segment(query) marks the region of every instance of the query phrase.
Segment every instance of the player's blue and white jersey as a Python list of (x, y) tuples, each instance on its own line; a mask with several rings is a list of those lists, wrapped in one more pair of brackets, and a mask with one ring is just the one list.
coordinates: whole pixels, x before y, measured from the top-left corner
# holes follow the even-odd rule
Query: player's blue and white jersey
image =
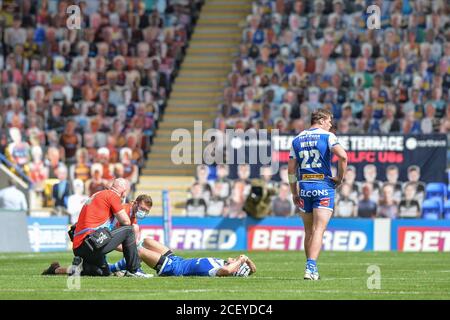
[(200, 258), (186, 259), (176, 256), (171, 256), (166, 258), (158, 274), (160, 276), (208, 276), (212, 277), (216, 276), (218, 270), (224, 266), (225, 262), (223, 259), (211, 258)]
[(295, 137), (292, 143), (290, 154), (291, 159), (296, 159), (299, 165), (297, 174), (299, 182), (322, 182), (330, 187), (334, 187), (334, 183), (329, 179), (332, 175), (331, 168), (331, 161), (332, 155), (331, 148), (338, 143), (336, 136), (332, 133), (319, 128), (312, 128), (314, 129), (305, 130)]
[(331, 167), (332, 147), (338, 144), (337, 138), (334, 134), (319, 128), (313, 128), (302, 132), (297, 136), (293, 140), (290, 153), (290, 159), (296, 159), (298, 166), (297, 177), (299, 181), (300, 191), (300, 200), (299, 209), (303, 212), (308, 213), (312, 213), (315, 208), (327, 209), (333, 211), (334, 207), (335, 183), (329, 178), (332, 177)]

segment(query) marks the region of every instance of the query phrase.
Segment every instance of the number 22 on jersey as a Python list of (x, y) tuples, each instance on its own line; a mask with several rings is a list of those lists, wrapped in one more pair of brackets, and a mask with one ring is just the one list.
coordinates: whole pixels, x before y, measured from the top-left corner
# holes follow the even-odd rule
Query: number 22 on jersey
[[(320, 168), (322, 167), (322, 165), (319, 161), (320, 157), (320, 153), (319, 150), (315, 149), (310, 149), (312, 150), (303, 150), (299, 152), (299, 156), (302, 160), (301, 165), (301, 169)], [(313, 159), (311, 163), (309, 163), (309, 159)]]

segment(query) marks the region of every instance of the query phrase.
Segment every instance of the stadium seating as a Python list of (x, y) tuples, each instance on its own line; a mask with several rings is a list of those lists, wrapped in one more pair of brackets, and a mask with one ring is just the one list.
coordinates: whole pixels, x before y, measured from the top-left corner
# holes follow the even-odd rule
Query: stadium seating
[(433, 183), (428, 183), (426, 187), (426, 198), (428, 199), (436, 197), (438, 197), (442, 199), (447, 199), (447, 186), (445, 183), (441, 183), (431, 182)]
[(450, 218), (450, 199), (445, 202), (444, 207), (443, 218), (449, 220)]
[(429, 198), (429, 200), (433, 200), (437, 202), (439, 206), (439, 211), (442, 215), (444, 209), (444, 205), (445, 199), (442, 199), (444, 198), (437, 196), (439, 197), (433, 197)]
[[(277, 128), (283, 133), (297, 134), (308, 126), (309, 113), (316, 108), (327, 108), (333, 112), (338, 134), (374, 134), (381, 133), (426, 134), (439, 132), (448, 134), (450, 126), (448, 79), (436, 86), (430, 83), (441, 73), (432, 65), (445, 58), (436, 51), (432, 58), (426, 59), (424, 53), (433, 45), (448, 26), (449, 20), (442, 11), (426, 2), (409, 10), (397, 7), (394, 1), (384, 1), (383, 8), (382, 35), (373, 40), (365, 27), (364, 16), (357, 15), (362, 5), (348, 0), (306, 1), (267, 1), (253, 1), (252, 14), (248, 16), (242, 35), (242, 43), (224, 92), (224, 102), (218, 106), (217, 128), (225, 123), (226, 128), (265, 129)], [(413, 32), (410, 26), (411, 18), (420, 12), (424, 15), (435, 13), (442, 18), (442, 28), (433, 28), (431, 20), (416, 25)], [(439, 213), (443, 208), (443, 203), (450, 193), (442, 183), (429, 186), (428, 198), (439, 196)], [(431, 78), (424, 77), (420, 83), (414, 80), (420, 65), (427, 66), (427, 72)], [(421, 38), (418, 29), (430, 34), (428, 39)], [(355, 202), (361, 195), (361, 190), (355, 187)], [(389, 117), (389, 111), (394, 111), (394, 120)], [(405, 194), (400, 194), (396, 200), (400, 202)], [(436, 31), (432, 37), (431, 28)], [(404, 30), (409, 30), (406, 38)], [(361, 186), (365, 181), (357, 181)]]
[(444, 204), (447, 198), (448, 193), (447, 192), (447, 186), (445, 183), (441, 183), (431, 182), (426, 185), (426, 199), (429, 200), (433, 200), (438, 203), (439, 207), (439, 211), (441, 214), (444, 213)]
[[(0, 7), (3, 24), (0, 31), (3, 40), (0, 47), (0, 152), (14, 166), (20, 163), (20, 168), (31, 179), (36, 196), (41, 199), (34, 208), (45, 211), (41, 204), (51, 210), (52, 198), (50, 189), (60, 167), (68, 167), (70, 182), (81, 178), (86, 195), (107, 187), (113, 177), (123, 177), (130, 180), (133, 190), (143, 166), (171, 92), (173, 81), (177, 75), (202, 4), (204, 0), (174, 1), (108, 1), (93, 0), (79, 5), (82, 15), (80, 32), (71, 33), (61, 19), (61, 13), (65, 14), (68, 1), (60, 1), (58, 5), (47, 6), (44, 1), (30, 1), (30, 6), (21, 6), (19, 1), (8, 1), (8, 11), (4, 2)], [(94, 181), (95, 172), (100, 173), (99, 178)], [(13, 136), (11, 129), (17, 129), (17, 133)]]
[(423, 202), (422, 209), (422, 217), (425, 219), (432, 220), (436, 220), (440, 219), (442, 210), (442, 208), (438, 200), (434, 199), (428, 199)]

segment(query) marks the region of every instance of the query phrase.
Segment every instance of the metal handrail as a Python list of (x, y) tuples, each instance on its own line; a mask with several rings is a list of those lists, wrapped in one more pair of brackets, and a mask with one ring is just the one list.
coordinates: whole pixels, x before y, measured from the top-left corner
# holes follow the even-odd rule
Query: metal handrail
[(33, 187), (33, 183), (30, 179), (19, 166), (16, 165), (9, 161), (5, 155), (1, 153), (0, 154), (0, 163), (3, 162), (9, 169), (13, 168), (17, 174), (23, 180), (28, 184), (28, 189), (32, 189)]

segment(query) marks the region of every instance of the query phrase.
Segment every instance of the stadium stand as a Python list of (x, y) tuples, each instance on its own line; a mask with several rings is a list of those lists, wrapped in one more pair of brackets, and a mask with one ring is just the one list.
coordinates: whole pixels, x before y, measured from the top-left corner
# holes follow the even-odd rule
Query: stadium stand
[(441, 205), (439, 201), (435, 199), (427, 199), (423, 202), (422, 207), (422, 214), (423, 212), (422, 218), (432, 220), (436, 220), (440, 219), (442, 210), (441, 209)]
[(85, 194), (89, 195), (106, 187), (113, 177), (126, 177), (135, 185), (152, 143), (154, 134), (164, 110), (201, 7), (203, 0), (107, 1), (79, 1), (82, 15), (81, 32), (66, 28), (66, 9), (72, 1), (2, 1), (0, 33), (2, 38), (0, 52), (0, 142), (0, 151), (13, 169), (17, 167), (23, 172), (22, 177), (31, 179), (34, 192), (40, 195), (34, 207), (53, 207), (52, 187), (59, 182), (58, 171), (64, 167), (68, 169), (71, 183), (76, 179), (83, 181)]
[(446, 199), (447, 197), (447, 188), (446, 184), (442, 183), (428, 183), (425, 190), (426, 192), (426, 196), (427, 198), (438, 197), (442, 199)]
[[(247, 17), (247, 22), (242, 33), (242, 41), (224, 92), (224, 101), (219, 107), (215, 128), (251, 129), (279, 129), (281, 133), (296, 134), (308, 127), (309, 120), (308, 116), (312, 110), (322, 107), (333, 112), (337, 134), (352, 134), (415, 133), (420, 134), (443, 133), (449, 135), (450, 103), (449, 95), (450, 81), (450, 33), (449, 4), (444, 1), (385, 1), (378, 3), (382, 11), (382, 31), (374, 32), (366, 28), (366, 16), (361, 13), (369, 2), (340, 0), (326, 1), (262, 1), (253, 1), (252, 13)], [(405, 187), (409, 181), (395, 181), (400, 187), (382, 189), (385, 194), (377, 194), (382, 185), (379, 181), (372, 192), (374, 202), (378, 205), (377, 216), (385, 216), (384, 209), (390, 212), (389, 217), (415, 217), (405, 212), (417, 212), (418, 216), (438, 218), (442, 215), (443, 204), (447, 197), (446, 185), (430, 183), (427, 187), (427, 195), (437, 196), (437, 202), (427, 202), (416, 211), (417, 204), (411, 199), (419, 199), (418, 205), (422, 204), (424, 183), (415, 183), (415, 189), (410, 200), (405, 200)], [(353, 193), (343, 196), (341, 187), (335, 203), (346, 206), (345, 214), (339, 209), (339, 216), (354, 216), (353, 205), (363, 198), (362, 187), (366, 181), (351, 182)], [(209, 188), (203, 188), (206, 201), (214, 187), (214, 181)], [(386, 208), (385, 199), (395, 192), (390, 208)], [(246, 198), (250, 189), (246, 186), (244, 193)], [(399, 215), (399, 209), (404, 209), (404, 216)], [(225, 210), (234, 207), (225, 205)]]
[(450, 219), (450, 200), (448, 200), (445, 202), (444, 209), (444, 219)]
[[(164, 115), (154, 139), (152, 149), (142, 173), (140, 180), (136, 187), (136, 192), (141, 193), (149, 192), (156, 195), (154, 199), (154, 212), (158, 214), (162, 211), (161, 188), (168, 187), (170, 191), (171, 212), (175, 215), (183, 215), (186, 202), (186, 190), (189, 190), (196, 171), (196, 165), (187, 163), (174, 165), (172, 160), (171, 153), (176, 144), (172, 139), (172, 135), (177, 128), (198, 142), (199, 138), (195, 137), (194, 120), (202, 120), (203, 130), (211, 127), (216, 115), (216, 107), (221, 98), (224, 85), (233, 60), (233, 53), (239, 45), (241, 34), (241, 24), (251, 10), (251, 0), (207, 0), (203, 6), (183, 62), (180, 68), (179, 75), (173, 85), (173, 90), (166, 107)], [(193, 148), (186, 154), (190, 160), (195, 157), (201, 157), (201, 151)]]
[[(128, 177), (137, 192), (159, 192), (164, 188), (170, 190), (174, 215), (245, 217), (245, 200), (252, 191), (249, 166), (239, 166), (238, 179), (230, 180), (227, 166), (174, 166), (170, 159), (172, 130), (184, 127), (193, 136), (193, 120), (199, 120), (218, 129), (278, 129), (282, 133), (296, 134), (308, 127), (310, 111), (323, 107), (333, 112), (337, 134), (423, 134), (442, 133), (450, 136), (450, 4), (442, 0), (375, 1), (382, 9), (382, 29), (376, 32), (365, 29), (365, 7), (369, 1), (331, 0), (277, 0), (238, 1), (203, 0), (79, 1), (83, 14), (82, 33), (65, 28), (64, 13), (69, 1), (24, 1), (21, 7), (13, 1), (3, 1), (0, 52), (0, 151), (13, 171), (31, 181), (43, 207), (53, 208), (52, 187), (59, 182), (58, 169), (64, 166), (68, 168), (69, 181), (82, 181), (85, 196), (106, 187), (111, 177)], [(424, 184), (418, 176), (417, 181), (394, 181), (392, 189), (379, 181), (354, 181), (348, 173), (345, 187), (338, 191), (339, 217), (355, 216), (360, 200), (376, 203), (375, 216), (403, 217), (448, 218), (448, 200), (450, 185)], [(270, 195), (273, 215), (294, 215), (296, 210), (286, 193), (287, 171), (282, 167), (279, 181), (274, 181), (270, 170), (261, 169), (261, 178), (274, 195)], [(161, 214), (160, 198), (155, 196), (154, 214)], [(370, 190), (370, 199), (364, 196), (364, 189)], [(439, 196), (438, 202), (429, 198)]]

